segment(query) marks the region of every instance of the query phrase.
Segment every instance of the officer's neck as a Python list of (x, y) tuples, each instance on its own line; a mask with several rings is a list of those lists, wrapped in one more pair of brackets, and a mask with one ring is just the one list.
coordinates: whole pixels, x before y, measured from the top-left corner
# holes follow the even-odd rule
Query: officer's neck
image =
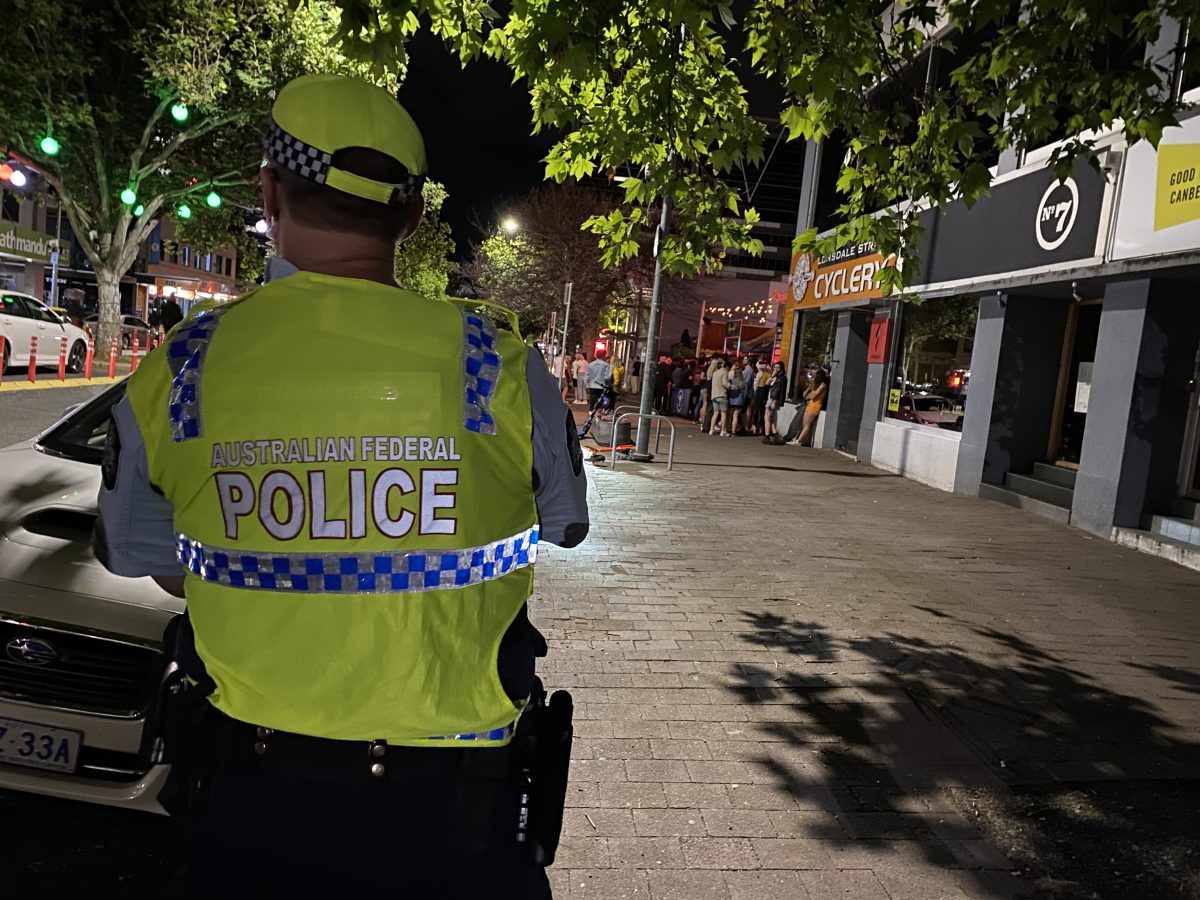
[(384, 241), (375, 241), (355, 235), (349, 240), (344, 234), (321, 230), (300, 228), (290, 229), (279, 237), (277, 248), (278, 254), (301, 270), (332, 276), (368, 280), (395, 287), (394, 268), (394, 245)]

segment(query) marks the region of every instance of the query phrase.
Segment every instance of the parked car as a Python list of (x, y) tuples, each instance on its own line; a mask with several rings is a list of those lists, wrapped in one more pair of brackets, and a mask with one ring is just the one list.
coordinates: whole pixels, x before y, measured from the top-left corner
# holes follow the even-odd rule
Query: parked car
[(82, 372), (85, 363), (88, 335), (84, 330), (68, 322), (36, 298), (26, 294), (0, 291), (0, 333), (5, 339), (4, 353), (0, 363), (0, 374), (7, 372), (10, 365), (28, 365), (32, 337), (38, 337), (37, 359), (40, 366), (57, 366), (62, 337), (66, 337), (68, 346), (67, 369), (73, 373)]
[(950, 399), (934, 394), (905, 393), (900, 397), (898, 410), (890, 413), (892, 417), (922, 425), (928, 425), (945, 429), (962, 431), (963, 412)]
[[(144, 352), (149, 345), (151, 336), (157, 334), (157, 330), (152, 328), (144, 321), (134, 316), (125, 315), (120, 317), (120, 347), (123, 352), (131, 349), (134, 336), (137, 336), (140, 351)], [(99, 334), (98, 315), (91, 315), (84, 321), (93, 334)]]
[(95, 559), (91, 546), (102, 455), (111, 408), (124, 394), (123, 382), (69, 413), (35, 439), (0, 450), (0, 788), (162, 813), (156, 799), (169, 769), (153, 761), (161, 687), (168, 670), (163, 645), (165, 628), (183, 611), (184, 601), (164, 593), (150, 578), (130, 579), (110, 575)]

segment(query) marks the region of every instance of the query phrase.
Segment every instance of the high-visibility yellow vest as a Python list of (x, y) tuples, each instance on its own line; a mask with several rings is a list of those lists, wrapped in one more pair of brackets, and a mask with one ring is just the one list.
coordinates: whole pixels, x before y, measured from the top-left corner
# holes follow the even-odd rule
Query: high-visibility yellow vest
[(279, 730), (330, 738), (435, 746), (453, 738), (493, 746), (508, 742), (518, 710), (501, 686), (496, 667), (500, 640), (530, 594), (537, 547), (536, 507), (532, 483), (532, 419), (525, 372), (527, 350), (519, 338), (465, 307), (370, 282), (303, 272), (269, 284), (222, 308), (206, 310), (178, 327), (130, 379), (128, 393), (145, 441), (151, 480), (171, 503), (197, 650), (216, 686), (210, 702), (235, 719)]

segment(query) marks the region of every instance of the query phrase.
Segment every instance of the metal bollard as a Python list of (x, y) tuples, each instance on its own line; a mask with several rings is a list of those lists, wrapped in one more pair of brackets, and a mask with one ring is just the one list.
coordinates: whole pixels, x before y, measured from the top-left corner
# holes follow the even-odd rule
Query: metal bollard
[(59, 338), (60, 344), (60, 348), (58, 364), (58, 380), (65, 381), (67, 356), (67, 344), (68, 338), (64, 335)]

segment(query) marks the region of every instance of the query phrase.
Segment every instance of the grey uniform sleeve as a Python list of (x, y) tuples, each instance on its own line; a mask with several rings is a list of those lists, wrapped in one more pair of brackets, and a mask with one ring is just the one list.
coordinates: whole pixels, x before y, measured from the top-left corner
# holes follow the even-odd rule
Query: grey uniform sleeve
[(128, 398), (123, 398), (114, 408), (102, 467), (103, 479), (98, 496), (98, 517), (94, 537), (94, 550), (99, 561), (112, 573), (126, 577), (180, 575), (183, 571), (177, 557), (172, 507), (150, 483), (145, 445)]
[(562, 401), (559, 385), (549, 372), (537, 351), (531, 348), (528, 356), (526, 376), (529, 388), (533, 422), (533, 454), (536, 497), (540, 527), (540, 539), (565, 547), (574, 547), (583, 541), (589, 530), (586, 478), (575, 423), (570, 411)]

